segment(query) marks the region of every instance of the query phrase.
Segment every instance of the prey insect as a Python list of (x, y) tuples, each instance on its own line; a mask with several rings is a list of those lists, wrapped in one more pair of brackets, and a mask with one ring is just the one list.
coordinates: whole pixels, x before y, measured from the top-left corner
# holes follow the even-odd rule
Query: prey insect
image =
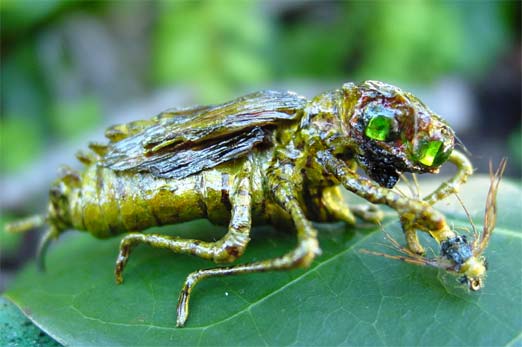
[[(47, 245), (67, 229), (84, 230), (99, 238), (106, 238), (129, 232), (122, 238), (114, 276), (119, 284), (123, 281), (122, 273), (133, 248), (139, 244), (168, 249), (176, 253), (194, 255), (217, 263), (232, 262), (244, 253), (250, 238), (251, 224), (293, 225), (297, 236), (297, 247), (281, 257), (244, 264), (196, 271), (187, 277), (179, 298), (177, 325), (183, 326), (188, 316), (189, 300), (194, 286), (204, 278), (307, 267), (320, 252), (316, 231), (311, 222), (343, 221), (354, 225), (356, 216), (378, 223), (383, 214), (373, 207), (350, 208), (341, 196), (340, 186), (375, 204), (387, 205), (398, 212), (409, 249), (417, 255), (425, 251), (417, 239), (417, 230), (428, 232), (440, 243), (456, 236), (446, 223), (444, 216), (430, 206), (455, 192), (472, 172), (472, 166), (464, 155), (454, 149), (455, 137), (453, 130), (414, 95), (382, 82), (367, 81), (360, 84), (346, 83), (339, 89), (321, 94), (310, 100), (291, 92), (264, 91), (250, 94), (221, 105), (194, 107), (170, 110), (150, 119), (114, 126), (106, 130), (107, 144), (91, 143), (89, 152), (80, 153), (77, 158), (86, 165), (82, 173), (66, 168), (51, 188), (47, 214), (10, 225), (11, 230), (23, 231), (45, 224), (49, 226), (41, 241), (38, 261), (42, 265)], [(403, 172), (436, 173), (447, 160), (458, 168), (456, 174), (423, 199), (405, 198), (392, 189)], [(228, 224), (228, 232), (221, 240), (213, 242), (140, 232), (152, 226), (173, 224), (204, 217), (217, 224)], [(356, 172), (359, 166), (369, 178)]]
[(488, 244), (495, 226), (497, 213), (496, 198), (500, 181), (506, 166), (507, 161), (502, 159), (495, 173), (490, 162), (490, 187), (487, 195), (485, 208), (483, 229), (481, 233), (478, 232), (471, 218), (471, 216), (463, 204), (462, 205), (472, 227), (473, 233), (473, 238), (470, 243), (466, 235), (458, 235), (442, 242), (439, 256), (431, 258), (417, 254), (406, 248), (401, 246), (390, 234), (384, 231), (386, 239), (389, 241), (388, 247), (400, 254), (398, 255), (389, 254), (362, 249), (361, 252), (406, 262), (411, 264), (434, 267), (460, 276), (459, 282), (468, 286), (471, 291), (478, 291), (483, 287), (487, 268), (487, 262), (483, 254)]

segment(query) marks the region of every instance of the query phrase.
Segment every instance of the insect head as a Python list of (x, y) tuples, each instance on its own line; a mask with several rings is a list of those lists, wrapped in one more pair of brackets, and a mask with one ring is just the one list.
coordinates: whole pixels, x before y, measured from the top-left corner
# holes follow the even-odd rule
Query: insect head
[(384, 187), (392, 188), (398, 180), (400, 172), (437, 173), (439, 168), (449, 157), (454, 147), (455, 136), (453, 131), (446, 123), (415, 96), (396, 87), (377, 81), (366, 81), (359, 85), (347, 84), (343, 86), (345, 90), (349, 89), (358, 96), (352, 114), (348, 117), (350, 125), (351, 137), (356, 141), (358, 149), (356, 159), (361, 167), (367, 172), (370, 177)]

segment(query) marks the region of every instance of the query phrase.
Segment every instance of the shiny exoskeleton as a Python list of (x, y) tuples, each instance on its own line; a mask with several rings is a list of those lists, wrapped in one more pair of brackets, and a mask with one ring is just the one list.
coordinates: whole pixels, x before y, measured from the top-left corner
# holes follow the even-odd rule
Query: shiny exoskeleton
[[(117, 282), (122, 283), (122, 272), (133, 246), (142, 243), (179, 253), (195, 255), (216, 262), (231, 262), (243, 254), (249, 241), (252, 223), (291, 223), (295, 228), (298, 242), (296, 248), (281, 257), (245, 264), (196, 271), (188, 276), (179, 299), (177, 325), (183, 326), (187, 318), (190, 293), (198, 281), (207, 277), (307, 267), (320, 252), (316, 231), (311, 222), (341, 220), (351, 224), (355, 223), (354, 214), (377, 223), (382, 215), (374, 208), (351, 208), (341, 199), (340, 185), (371, 203), (387, 205), (398, 212), (410, 251), (418, 255), (424, 251), (417, 238), (416, 229), (428, 232), (440, 243), (446, 244), (458, 236), (447, 225), (444, 216), (430, 206), (436, 202), (455, 192), (473, 171), (471, 165), (465, 156), (454, 149), (454, 134), (451, 128), (416, 97), (393, 86), (373, 80), (359, 84), (347, 83), (340, 89), (321, 94), (310, 100), (293, 93), (268, 91), (250, 94), (222, 105), (194, 107), (167, 111), (151, 119), (115, 126), (107, 130), (108, 144), (90, 144), (91, 152), (77, 155), (86, 167), (81, 173), (65, 169), (63, 175), (51, 187), (48, 214), (11, 225), (12, 230), (25, 230), (44, 223), (50, 226), (41, 243), (41, 258), (50, 241), (67, 229), (84, 230), (101, 239), (129, 232), (122, 239), (115, 272)], [(453, 163), (458, 169), (456, 174), (424, 199), (407, 198), (392, 189), (403, 172), (436, 173), (445, 161)], [(206, 218), (215, 223), (228, 223), (228, 233), (216, 243), (140, 232), (152, 226), (173, 224), (198, 218)], [(470, 274), (476, 274), (483, 262), (477, 260)], [(363, 168), (369, 178), (356, 172), (357, 167)]]

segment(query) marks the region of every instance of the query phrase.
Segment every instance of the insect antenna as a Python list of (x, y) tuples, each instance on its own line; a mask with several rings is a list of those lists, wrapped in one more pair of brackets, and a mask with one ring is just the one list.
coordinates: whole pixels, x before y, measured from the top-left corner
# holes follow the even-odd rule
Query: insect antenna
[(464, 232), (469, 233), (469, 228), (465, 227), (457, 226), (452, 226), (452, 230), (458, 230)]
[(454, 194), (464, 211), (472, 228), (473, 232), (473, 240), (474, 238), (473, 245), (473, 249), (476, 245), (475, 244), (478, 240), (479, 239), (479, 235), (476, 227), (469, 211), (462, 200), (457, 192), (454, 193)]
[(490, 187), (487, 195), (486, 202), (483, 231), (478, 245), (474, 250), (474, 254), (477, 255), (481, 254), (487, 246), (496, 223), (497, 210), (496, 197), (501, 178), (505, 170), (507, 162), (507, 158), (502, 158), (495, 173), (494, 174), (491, 160), (489, 164), (490, 176)]
[[(418, 191), (416, 192), (414, 187), (411, 182), (404, 173), (400, 173), (399, 178), (400, 176), (400, 179), (404, 181), (404, 182), (407, 186), (411, 194), (411, 197), (416, 198), (418, 193)], [(405, 196), (404, 193), (403, 196)]]
[(420, 187), (418, 179), (416, 174), (414, 173), (412, 173), (412, 179), (415, 187), (416, 193), (415, 199), (420, 199), (421, 195)]
[(456, 141), (459, 146), (464, 152), (467, 156), (472, 156), (471, 152), (470, 152), (459, 137), (455, 134), (454, 133), (454, 137)]
[(396, 186), (392, 189), (401, 195), (402, 196), (406, 198), (408, 197), (401, 189)]

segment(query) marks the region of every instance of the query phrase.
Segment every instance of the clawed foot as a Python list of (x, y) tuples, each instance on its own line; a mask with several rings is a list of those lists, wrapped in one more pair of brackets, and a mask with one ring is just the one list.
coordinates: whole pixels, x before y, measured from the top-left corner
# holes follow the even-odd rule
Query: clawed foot
[(197, 271), (190, 274), (187, 278), (182, 289), (178, 300), (177, 311), (177, 318), (176, 327), (183, 327), (188, 317), (189, 311), (189, 305), (190, 295), (193, 288), (196, 283), (200, 280), (200, 276), (201, 272)]
[(409, 240), (406, 241), (408, 241), (407, 244), (409, 250), (414, 253), (418, 255), (423, 255), (425, 254), (425, 250), (423, 246), (418, 242), (418, 240), (415, 242), (409, 242)]
[(350, 207), (353, 213), (365, 221), (375, 224), (379, 224), (384, 218), (384, 214), (377, 206), (373, 205), (366, 204), (364, 205), (355, 205)]
[(129, 254), (129, 247), (127, 246), (122, 245), (116, 261), (115, 272), (114, 270), (116, 283), (119, 284), (123, 283), (123, 278), (122, 273), (127, 262)]

